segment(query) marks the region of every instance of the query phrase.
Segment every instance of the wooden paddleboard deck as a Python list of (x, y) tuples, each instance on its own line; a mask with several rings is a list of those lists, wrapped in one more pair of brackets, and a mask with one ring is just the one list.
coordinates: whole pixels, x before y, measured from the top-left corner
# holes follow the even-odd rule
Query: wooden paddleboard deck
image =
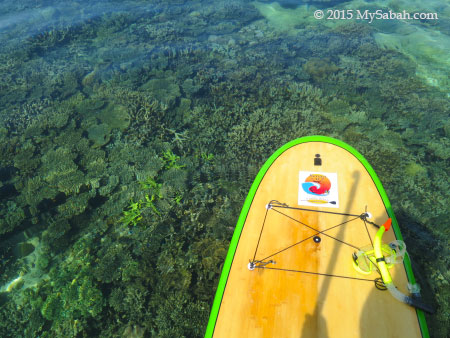
[[(376, 272), (366, 275), (357, 272), (352, 265), (352, 254), (372, 243), (378, 228), (359, 217), (367, 211), (372, 216), (366, 220), (381, 225), (391, 216), (394, 228), (384, 234), (382, 242), (387, 243), (402, 237), (385, 192), (373, 170), (361, 154), (343, 142), (328, 137), (312, 136), (292, 141), (281, 148), (267, 161), (259, 173), (246, 200), (233, 237), (218, 287), (206, 333), (206, 337), (392, 337), (420, 337), (428, 335), (423, 313), (397, 300), (387, 291), (381, 291), (375, 287), (374, 279), (381, 276)], [(407, 294), (408, 277), (413, 278), (409, 262), (394, 265), (390, 270), (394, 283), (400, 291)]]

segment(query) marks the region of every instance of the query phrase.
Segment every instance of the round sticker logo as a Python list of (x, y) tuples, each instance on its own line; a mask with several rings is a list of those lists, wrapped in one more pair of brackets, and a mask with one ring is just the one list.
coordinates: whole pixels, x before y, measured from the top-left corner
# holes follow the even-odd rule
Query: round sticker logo
[(330, 193), (331, 183), (329, 179), (326, 176), (318, 174), (311, 174), (305, 179), (305, 183), (302, 183), (302, 187), (305, 192), (312, 195), (326, 196)]

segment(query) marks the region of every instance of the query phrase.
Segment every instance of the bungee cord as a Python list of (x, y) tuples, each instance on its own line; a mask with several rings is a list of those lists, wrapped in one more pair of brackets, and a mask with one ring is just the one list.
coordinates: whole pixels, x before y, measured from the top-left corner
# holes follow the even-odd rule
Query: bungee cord
[[(385, 230), (389, 229), (390, 225), (391, 219), (381, 226), (366, 219), (371, 216), (367, 211), (367, 206), (364, 213), (359, 215), (353, 214), (309, 209), (289, 206), (276, 200), (272, 200), (266, 206), (266, 210), (254, 254), (248, 265), (248, 270), (262, 269), (289, 272), (348, 279), (374, 282), (376, 288), (383, 291), (389, 290), (392, 295), (399, 300), (407, 304), (430, 313), (435, 312), (432, 307), (422, 302), (420, 296), (420, 292), (413, 293), (411, 297), (403, 294), (395, 288), (388, 270), (393, 264), (387, 264), (387, 260), (393, 256), (395, 261), (398, 253), (402, 257), (397, 242), (402, 242), (404, 247), (403, 241), (395, 241), (387, 245), (381, 245), (381, 237)], [(373, 279), (318, 272), (284, 268), (279, 268), (267, 265), (277, 263), (273, 259), (269, 259), (302, 243), (312, 238), (317, 244), (321, 241), (319, 235), (323, 235), (352, 248), (358, 251), (352, 255), (355, 269), (364, 274), (370, 274), (372, 270), (378, 273), (379, 277)], [(257, 254), (269, 210), (272, 210), (285, 217), (314, 231), (313, 234), (297, 242), (275, 252), (262, 259), (256, 260)], [(374, 249), (366, 252), (360, 248), (352, 244), (325, 233), (331, 230), (337, 228), (354, 221), (358, 219), (362, 220), (371, 244)], [(287, 209), (338, 215), (353, 217), (353, 218), (332, 226), (324, 230), (318, 230), (311, 226), (277, 209)], [(358, 265), (358, 255), (363, 256), (371, 262), (370, 267), (367, 271), (362, 270)], [(377, 234), (374, 241), (370, 234), (367, 223), (378, 228)], [(373, 250), (375, 252), (373, 260), (371, 257)], [(406, 250), (403, 246), (402, 251)]]
[[(339, 275), (333, 274), (291, 269), (279, 268), (267, 266), (269, 264), (277, 264), (274, 260), (267, 261), (267, 260), (312, 238), (315, 240), (318, 235), (323, 235), (334, 240), (359, 251), (362, 250), (358, 247), (326, 233), (326, 232), (344, 225), (356, 220), (359, 219), (363, 220), (370, 242), (373, 243), (366, 223), (372, 224), (378, 228), (381, 226), (367, 220), (368, 215), (367, 211), (359, 215), (355, 214), (325, 211), (295, 207), (291, 207), (285, 203), (273, 200), (266, 205), (266, 210), (257, 243), (253, 257), (249, 262), (248, 267), (250, 270), (259, 269), (264, 269), (291, 272), (340, 278), (374, 282), (378, 289), (383, 289), (382, 285), (380, 285), (380, 278), (373, 279)], [(314, 231), (315, 233), (297, 242), (275, 252), (261, 259), (256, 260), (256, 257), (263, 233), (269, 210), (272, 210), (285, 217)], [(291, 216), (276, 209), (287, 209), (338, 215), (354, 217), (350, 219), (323, 230), (318, 230), (311, 226)]]

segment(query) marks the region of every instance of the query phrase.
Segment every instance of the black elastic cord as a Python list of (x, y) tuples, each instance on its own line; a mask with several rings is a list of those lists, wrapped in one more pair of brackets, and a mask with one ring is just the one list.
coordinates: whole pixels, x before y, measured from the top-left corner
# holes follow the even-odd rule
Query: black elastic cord
[[(367, 223), (365, 222), (368, 222), (366, 218), (367, 217), (361, 217), (364, 223), (367, 233), (371, 243), (372, 248), (373, 246), (373, 242), (367, 226)], [(366, 210), (365, 214), (367, 215), (367, 207), (366, 205)]]
[[(374, 223), (370, 222), (366, 220), (367, 212), (360, 215), (332, 212), (290, 207), (286, 204), (273, 200), (266, 206), (266, 211), (261, 229), (254, 255), (253, 260), (249, 263), (256, 262), (256, 256), (269, 210), (272, 209), (278, 213), (316, 232), (316, 233), (275, 253), (257, 261), (259, 262), (263, 262), (268, 259), (301, 243), (320, 234), (322, 234), (341, 243), (351, 247), (359, 251), (360, 248), (324, 233), (333, 229), (353, 221), (359, 218), (364, 221), (372, 224), (378, 227), (380, 227)], [(275, 208), (291, 209), (296, 210), (316, 212), (347, 216), (352, 216), (355, 218), (348, 220), (324, 230), (320, 231), (278, 210)], [(377, 280), (338, 275), (307, 271), (278, 268), (274, 268), (263, 266), (254, 266), (254, 268), (267, 269), (283, 271), (300, 273), (317, 275), (340, 278), (375, 282), (377, 287)], [(366, 229), (372, 243), (372, 241), (366, 225)]]
[(387, 288), (384, 283), (382, 279), (382, 278), (379, 277), (374, 280), (375, 284), (375, 287), (379, 290), (383, 291), (387, 290)]
[(277, 207), (281, 208), (297, 210), (308, 211), (314, 212), (331, 214), (347, 216), (361, 217), (361, 215), (357, 215), (353, 214), (343, 213), (333, 212), (329, 211), (317, 210), (302, 208), (294, 207), (290, 207), (287, 205), (283, 203), (283, 205), (281, 206), (277, 205), (272, 207)]
[[(254, 256), (252, 261), (255, 261), (256, 255), (259, 245), (262, 234), (264, 227), (266, 219), (269, 209), (270, 208), (266, 208), (266, 212), (264, 218), (263, 224), (260, 232), (257, 244), (255, 251)], [(269, 205), (270, 207), (270, 204)]]
[(326, 229), (322, 231), (318, 231), (314, 229), (312, 230), (317, 231), (316, 233), (306, 238), (302, 239), (302, 240), (287, 247), (283, 249), (260, 260), (261, 261), (265, 261), (265, 260), (274, 256), (293, 247), (301, 243), (318, 235), (318, 234), (322, 234), (327, 236), (333, 239), (342, 243), (350, 246), (358, 250), (358, 251), (361, 249), (342, 241), (338, 239), (328, 235), (323, 232), (330, 230), (339, 226), (343, 225), (344, 223), (331, 227), (333, 228)]
[(282, 271), (291, 272), (308, 274), (324, 276), (330, 277), (334, 277), (346, 279), (350, 279), (357, 280), (374, 282), (374, 280), (372, 279), (361, 278), (346, 276), (330, 274), (314, 272), (299, 270), (286, 269), (280, 268), (264, 267), (260, 267), (256, 266), (256, 268), (265, 269), (275, 270)]
[(307, 227), (312, 230), (317, 232), (314, 236), (318, 234), (322, 234), (326, 236), (349, 246), (358, 250), (360, 250), (360, 248), (329, 235), (324, 233), (325, 232), (355, 220), (359, 218), (361, 216), (355, 216), (355, 218), (346, 221), (336, 225), (324, 230), (320, 231), (298, 220), (275, 209), (273, 209), (274, 211), (279, 213), (284, 216), (294, 221)]
[(379, 229), (380, 227), (381, 226), (377, 224), (368, 220), (367, 221), (367, 217), (368, 215), (366, 211), (365, 213), (363, 213), (360, 217), (363, 221), (368, 223), (374, 226)]

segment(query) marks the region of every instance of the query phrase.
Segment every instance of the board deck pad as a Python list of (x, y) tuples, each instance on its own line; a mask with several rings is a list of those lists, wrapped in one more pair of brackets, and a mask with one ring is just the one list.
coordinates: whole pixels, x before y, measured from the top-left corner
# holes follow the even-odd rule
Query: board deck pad
[[(367, 169), (368, 163), (364, 164), (350, 151), (351, 147), (342, 148), (342, 142), (327, 137), (311, 137), (298, 140), (268, 160), (255, 181), (238, 222), (216, 296), (206, 336), (228, 337), (421, 337), (424, 331), (415, 309), (397, 300), (387, 291), (377, 290), (373, 279), (380, 277), (376, 271), (369, 275), (359, 274), (352, 266), (352, 254), (372, 243), (378, 228), (359, 217), (368, 211), (371, 216), (370, 221), (380, 225), (393, 216), (392, 209), (387, 210), (385, 203), (373, 176)], [(395, 284), (401, 292), (409, 294), (407, 288), (408, 280), (404, 264), (396, 264), (390, 271)], [(383, 242), (388, 243), (396, 239), (393, 229), (383, 235)], [(314, 161), (320, 153), (321, 165)], [(250, 262), (259, 262), (252, 269)], [(399, 230), (394, 217), (395, 228), (399, 235)]]

